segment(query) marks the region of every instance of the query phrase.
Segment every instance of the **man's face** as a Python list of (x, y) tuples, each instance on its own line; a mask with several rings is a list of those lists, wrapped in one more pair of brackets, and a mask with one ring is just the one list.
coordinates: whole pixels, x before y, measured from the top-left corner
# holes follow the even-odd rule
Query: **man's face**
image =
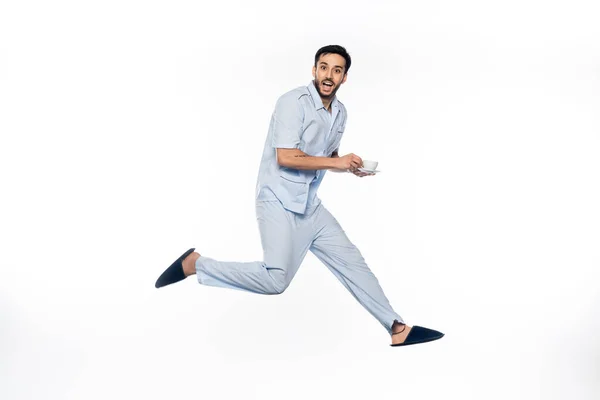
[[(345, 59), (341, 56), (337, 54), (322, 54), (319, 59), (316, 66), (313, 66), (313, 74), (315, 87), (322, 98), (329, 99), (333, 99), (338, 89), (346, 80), (347, 76), (345, 73)], [(329, 82), (333, 85), (328, 86)]]

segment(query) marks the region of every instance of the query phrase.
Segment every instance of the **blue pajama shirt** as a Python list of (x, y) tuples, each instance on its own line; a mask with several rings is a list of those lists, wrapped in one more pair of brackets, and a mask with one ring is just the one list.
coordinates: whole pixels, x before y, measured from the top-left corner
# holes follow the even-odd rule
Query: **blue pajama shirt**
[(202, 256), (196, 262), (197, 278), (200, 284), (234, 289), (261, 294), (280, 294), (288, 287), (309, 250), (326, 266), (364, 308), (379, 321), (391, 335), (394, 320), (404, 324), (403, 320), (392, 308), (375, 276), (370, 270), (360, 252), (350, 241), (339, 223), (321, 202), (317, 195), (317, 191), (327, 170), (299, 170), (280, 166), (277, 162), (277, 148), (297, 148), (309, 155), (330, 157), (339, 147), (345, 127), (347, 115), (344, 105), (335, 97), (331, 104), (331, 113), (325, 108), (312, 81), (306, 86), (301, 86), (286, 93), (278, 99), (272, 117), (260, 165), (256, 188), (256, 214), (263, 251), (263, 260), (251, 262), (225, 262)]

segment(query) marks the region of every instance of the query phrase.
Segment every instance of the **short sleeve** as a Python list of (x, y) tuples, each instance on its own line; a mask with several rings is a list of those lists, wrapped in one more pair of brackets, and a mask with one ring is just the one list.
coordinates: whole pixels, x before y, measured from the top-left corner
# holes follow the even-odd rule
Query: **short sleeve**
[(273, 116), (272, 127), (273, 131), (272, 142), (272, 146), (276, 148), (298, 148), (300, 144), (303, 127), (304, 113), (302, 107), (297, 98), (289, 95), (284, 95), (278, 99)]

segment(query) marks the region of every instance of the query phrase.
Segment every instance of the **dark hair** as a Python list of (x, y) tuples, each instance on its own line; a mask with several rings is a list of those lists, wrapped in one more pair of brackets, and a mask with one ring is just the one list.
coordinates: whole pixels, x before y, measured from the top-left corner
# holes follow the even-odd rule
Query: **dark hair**
[(351, 64), (351, 58), (344, 47), (337, 45), (330, 45), (323, 47), (318, 50), (315, 56), (315, 68), (321, 55), (326, 54), (337, 54), (341, 56), (345, 59), (346, 64), (344, 74), (346, 74), (350, 68)]

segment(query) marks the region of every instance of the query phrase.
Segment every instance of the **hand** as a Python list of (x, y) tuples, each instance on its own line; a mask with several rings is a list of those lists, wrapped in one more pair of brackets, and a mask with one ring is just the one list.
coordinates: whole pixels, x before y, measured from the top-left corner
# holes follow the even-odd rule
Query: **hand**
[(375, 173), (370, 173), (359, 171), (358, 169), (354, 169), (354, 170), (351, 169), (348, 171), (359, 177), (370, 176), (375, 175)]
[(354, 171), (358, 168), (362, 167), (362, 159), (358, 156), (352, 153), (351, 153), (342, 157), (336, 158), (337, 166), (338, 169), (345, 170)]

